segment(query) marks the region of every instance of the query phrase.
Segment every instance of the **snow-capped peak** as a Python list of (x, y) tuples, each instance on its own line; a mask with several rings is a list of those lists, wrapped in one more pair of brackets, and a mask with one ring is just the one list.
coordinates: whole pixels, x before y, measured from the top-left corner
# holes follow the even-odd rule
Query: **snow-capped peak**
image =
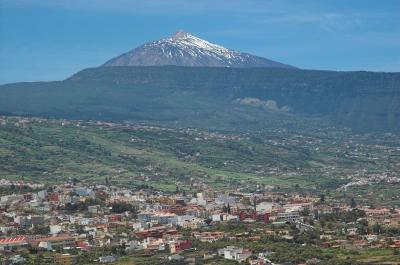
[(211, 43), (182, 30), (180, 30), (169, 37), (147, 43), (127, 53), (108, 61), (104, 66), (136, 66), (140, 65), (147, 66), (167, 65), (190, 66), (234, 67), (283, 67), (288, 68), (289, 66), (263, 58), (244, 53), (228, 49), (219, 45)]
[(237, 56), (241, 53), (231, 50), (219, 45), (213, 44), (209, 42), (184, 31), (178, 31), (173, 35), (165, 39), (162, 39), (154, 43), (150, 43), (150, 45), (158, 45), (165, 46), (170, 45), (187, 52), (194, 56), (198, 56), (207, 54), (212, 56), (214, 55), (218, 59), (224, 59), (219, 56), (230, 58), (236, 55)]

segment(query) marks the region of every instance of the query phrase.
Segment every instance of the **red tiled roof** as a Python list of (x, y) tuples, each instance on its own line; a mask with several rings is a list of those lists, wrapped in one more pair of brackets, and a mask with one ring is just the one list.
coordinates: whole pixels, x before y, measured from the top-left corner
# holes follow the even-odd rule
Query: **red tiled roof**
[(40, 242), (44, 241), (51, 242), (55, 242), (64, 241), (75, 240), (75, 238), (74, 237), (66, 236), (57, 236), (55, 237), (40, 237), (35, 239), (34, 242)]
[(27, 238), (24, 236), (16, 236), (18, 237), (6, 238), (1, 238), (0, 240), (0, 244), (4, 244), (7, 245), (5, 244), (16, 243), (20, 243), (24, 241), (26, 241)]

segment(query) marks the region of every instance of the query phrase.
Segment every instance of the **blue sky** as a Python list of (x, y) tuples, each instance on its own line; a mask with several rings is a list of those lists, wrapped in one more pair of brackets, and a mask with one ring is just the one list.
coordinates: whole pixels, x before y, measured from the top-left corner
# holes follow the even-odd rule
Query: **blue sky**
[(83, 68), (98, 66), (113, 57), (129, 50), (147, 41), (158, 39), (172, 34), (180, 28), (209, 41), (237, 50), (243, 51), (307, 69), (392, 71), (400, 71), (400, 0), (231, 0), (34, 0), (0, 0), (0, 83), (23, 81), (56, 80), (64, 79)]

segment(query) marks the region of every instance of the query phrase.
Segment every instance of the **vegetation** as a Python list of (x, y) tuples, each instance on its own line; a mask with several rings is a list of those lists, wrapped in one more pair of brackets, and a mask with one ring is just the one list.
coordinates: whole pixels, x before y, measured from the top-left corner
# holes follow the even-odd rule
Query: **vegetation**
[(261, 129), (285, 121), (290, 125), (297, 122), (308, 122), (310, 117), (319, 117), (326, 118), (338, 125), (345, 125), (359, 131), (400, 131), (399, 114), (399, 93), (400, 73), (348, 72), (318, 71), (291, 69), (257, 68), (248, 69), (171, 67), (105, 67), (86, 69), (66, 80), (58, 82), (20, 83), (0, 86), (0, 112), (7, 114), (78, 119), (88, 119), (122, 121), (127, 120), (133, 121), (160, 122), (205, 128), (250, 130)]
[[(211, 185), (218, 190), (227, 187), (236, 187), (249, 192), (255, 192), (269, 189), (304, 192), (310, 191), (320, 193), (321, 198), (325, 199), (333, 196), (345, 202), (364, 203), (366, 199), (370, 205), (396, 204), (400, 199), (397, 193), (399, 183), (388, 183), (385, 178), (376, 183), (371, 182), (374, 192), (368, 187), (361, 189), (350, 186), (348, 191), (337, 192), (336, 189), (353, 180), (374, 178), (375, 174), (388, 174), (395, 177), (398, 173), (399, 146), (400, 140), (395, 134), (363, 135), (355, 135), (348, 132), (327, 127), (318, 129), (314, 127), (286, 129), (273, 128), (251, 133), (238, 133), (158, 126), (149, 126), (125, 123), (111, 123), (15, 118), (4, 118), (0, 130), (0, 178), (47, 183), (56, 183), (68, 179), (72, 182), (91, 181), (108, 185), (122, 185), (132, 188), (161, 190), (175, 192), (178, 188), (186, 192), (194, 192), (201, 188), (198, 184)], [(0, 190), (4, 194), (16, 192), (13, 186)]]

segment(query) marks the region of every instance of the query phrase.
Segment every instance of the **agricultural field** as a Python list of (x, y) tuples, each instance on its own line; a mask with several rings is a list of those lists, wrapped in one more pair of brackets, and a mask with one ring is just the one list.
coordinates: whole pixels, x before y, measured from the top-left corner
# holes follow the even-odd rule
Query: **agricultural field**
[(9, 117), (2, 119), (0, 130), (0, 178), (30, 181), (41, 183), (55, 183), (70, 180), (103, 183), (107, 182), (132, 188), (152, 188), (156, 190), (174, 191), (179, 185), (180, 189), (197, 191), (207, 185), (219, 189), (235, 187), (243, 191), (278, 190), (324, 191), (329, 196), (334, 196), (347, 200), (347, 194), (360, 194), (360, 200), (365, 199), (371, 203), (384, 204), (397, 203), (400, 199), (395, 191), (399, 189), (400, 137), (394, 134), (354, 134), (349, 131), (327, 127), (323, 129), (307, 128), (271, 128), (260, 131), (229, 132), (139, 124), (73, 121), (30, 118)]

